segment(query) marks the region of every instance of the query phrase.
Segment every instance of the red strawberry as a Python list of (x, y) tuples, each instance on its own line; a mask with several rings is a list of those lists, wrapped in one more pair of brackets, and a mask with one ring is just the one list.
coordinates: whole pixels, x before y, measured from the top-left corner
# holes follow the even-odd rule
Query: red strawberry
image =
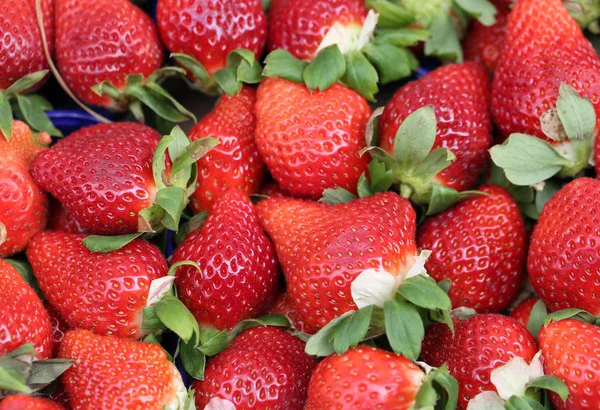
[(237, 189), (249, 195), (258, 192), (263, 178), (265, 167), (258, 153), (254, 140), (256, 125), (256, 115), (255, 111), (256, 93), (253, 88), (244, 86), (240, 92), (232, 97), (223, 95), (213, 110), (191, 129), (189, 135), (192, 140), (208, 136), (218, 139), (220, 143), (198, 162), (199, 170), (198, 186), (191, 199), (190, 204), (194, 212), (208, 211), (217, 198), (231, 188)]
[(220, 0), (216, 1), (198, 0), (188, 0), (183, 2), (178, 0), (159, 0), (157, 8), (157, 18), (161, 36), (167, 47), (172, 53), (185, 53), (199, 61), (210, 74), (226, 66), (226, 59), (230, 52), (241, 48), (251, 50), (259, 59), (265, 44), (267, 25), (266, 16), (259, 0)]
[(313, 59), (320, 44), (331, 27), (335, 24), (340, 25), (347, 29), (359, 32), (367, 14), (367, 10), (362, 0), (317, 0), (309, 2), (284, 0), (273, 0), (269, 12), (269, 29), (268, 50), (285, 49), (297, 58), (304, 60), (309, 60)]
[(387, 192), (337, 205), (287, 198), (270, 198), (260, 202), (257, 206), (260, 222), (275, 244), (277, 254), (285, 275), (290, 296), (300, 315), (301, 320), (311, 329), (317, 330), (345, 312), (357, 309), (350, 291), (351, 282), (366, 269), (384, 269), (393, 275), (406, 274), (412, 265), (417, 251), (415, 245), (416, 215), (410, 203), (396, 194)]
[(0, 258), (0, 316), (2, 320), (0, 324), (0, 356), (16, 349), (25, 343), (34, 343), (37, 359), (48, 359), (52, 353), (52, 333), (48, 315), (35, 291), (26, 283), (14, 267)]
[(59, 404), (48, 399), (18, 394), (14, 395), (11, 395), (3, 399), (0, 403), (0, 410), (64, 410), (65, 408)]
[(510, 312), (510, 316), (519, 322), (523, 326), (527, 329), (528, 325), (531, 313), (533, 306), (541, 299), (534, 297), (524, 301), (519, 304)]
[(316, 365), (316, 360), (304, 352), (304, 342), (279, 328), (261, 326), (247, 330), (241, 334), (221, 353), (216, 356), (208, 363), (203, 381), (196, 381), (193, 386), (197, 408), (203, 409), (215, 397), (230, 401), (239, 409), (275, 409), (300, 410), (304, 408), (309, 380)]
[(270, 181), (263, 185), (263, 186), (260, 191), (260, 194), (263, 195), (271, 197), (289, 197), (290, 195), (289, 193), (282, 188), (274, 181)]
[(64, 336), (71, 328), (62, 317), (58, 310), (48, 303), (46, 303), (45, 308), (49, 315), (50, 323), (52, 330), (53, 352), (52, 357), (56, 357), (60, 348), (60, 344)]
[(256, 143), (260, 153), (275, 180), (286, 190), (293, 195), (316, 199), (320, 198), (324, 189), (341, 187), (355, 192), (359, 176), (367, 170), (368, 159), (366, 155), (362, 157), (358, 153), (365, 145), (364, 137), (366, 125), (371, 113), (366, 100), (354, 91), (339, 84), (335, 84), (323, 92), (318, 91), (310, 92), (306, 86), (277, 78), (267, 78), (258, 88)]
[(215, 203), (203, 227), (188, 235), (175, 251), (171, 263), (189, 260), (197, 262), (202, 271), (190, 266), (182, 266), (178, 268), (175, 281), (181, 300), (195, 316), (199, 324), (220, 329), (230, 329), (244, 319), (256, 317), (263, 313), (275, 297), (277, 289), (278, 269), (273, 246), (260, 227), (254, 207), (246, 195), (236, 190), (230, 190), (221, 196)]
[(287, 292), (284, 292), (279, 295), (275, 301), (272, 308), (272, 313), (286, 316), (293, 326), (296, 329), (301, 332), (311, 334), (315, 332), (313, 330), (308, 328), (302, 320), (299, 313), (297, 308), (295, 307), (291, 298)]
[(373, 409), (384, 409), (405, 410), (412, 409), (425, 376), (424, 372), (415, 364), (403, 356), (379, 349), (367, 346), (360, 346), (346, 352), (342, 355), (333, 354), (322, 361), (314, 372), (310, 382), (306, 410), (327, 410), (364, 408)]
[(399, 89), (388, 103), (379, 121), (379, 140), (383, 149), (393, 154), (394, 150), (394, 140), (399, 127), (409, 114), (426, 105), (433, 105), (437, 120), (436, 140), (433, 149), (441, 147), (450, 149), (458, 158), (455, 162), (436, 176), (437, 182), (459, 191), (473, 188), (481, 171), (485, 165), (488, 157), (487, 151), (492, 141), (491, 131), (492, 127), (489, 111), (489, 79), (481, 66), (473, 63), (445, 65), (433, 71), (421, 79), (411, 82)]
[(595, 315), (600, 315), (600, 301), (597, 296), (600, 292), (600, 283), (597, 278), (600, 267), (600, 260), (597, 256), (600, 252), (600, 181), (596, 179), (578, 178), (561, 189), (544, 206), (531, 238), (527, 263), (530, 280), (536, 292), (544, 302), (550, 311), (554, 311), (569, 308), (581, 308)]
[(600, 120), (600, 59), (587, 39), (560, 0), (546, 0), (542, 8), (537, 0), (519, 0), (509, 15), (504, 48), (494, 76), (492, 95), (492, 108), (495, 121), (505, 139), (512, 133), (523, 133), (545, 139), (547, 137), (542, 133), (539, 119), (542, 114), (555, 107), (560, 84), (564, 82), (569, 85), (580, 95), (588, 98), (595, 106), (596, 114)]
[(31, 237), (45, 228), (48, 216), (48, 199), (34, 181), (28, 171), (29, 166), (36, 154), (46, 150), (51, 141), (50, 136), (46, 133), (33, 133), (25, 123), (14, 120), (12, 138), (8, 142), (0, 131), (0, 257), (5, 257), (24, 250)]
[(427, 329), (423, 342), (420, 359), (432, 366), (440, 366), (445, 362), (451, 375), (457, 379), (460, 385), (458, 409), (464, 410), (471, 399), (481, 392), (488, 390), (496, 391), (495, 387), (490, 380), (490, 373), (496, 368), (507, 363), (512, 357), (521, 357), (528, 363), (532, 360), (537, 351), (535, 341), (529, 331), (512, 318), (495, 314), (480, 314), (465, 320), (454, 319), (454, 337), (448, 326), (441, 324), (434, 324)]
[(62, 342), (59, 357), (72, 360), (74, 364), (63, 374), (62, 379), (73, 409), (134, 409), (163, 410), (164, 406), (168, 408), (178, 408), (178, 393), (187, 394), (181, 378), (174, 364), (167, 359), (166, 352), (157, 344), (140, 342), (109, 336), (98, 336), (84, 329), (69, 331)]
[(127, 75), (140, 74), (146, 78), (162, 66), (164, 55), (157, 29), (150, 17), (128, 0), (55, 0), (56, 44), (56, 53), (57, 65), (66, 83), (76, 96), (86, 103), (115, 108), (115, 102), (105, 95), (100, 97), (91, 88), (104, 81), (109, 82), (118, 89), (125, 89)]
[(463, 42), (463, 48), (465, 60), (472, 61), (483, 65), (487, 70), (490, 75), (493, 74), (497, 66), (503, 47), (507, 21), (508, 11), (499, 11), (496, 15), (496, 22), (491, 26), (486, 26), (475, 20), (472, 24)]
[(539, 343), (543, 358), (544, 370), (546, 374), (555, 376), (567, 384), (569, 396), (565, 403), (557, 395), (551, 394), (552, 402), (557, 410), (580, 410), (596, 408), (600, 400), (600, 392), (598, 388), (598, 381), (600, 377), (600, 368), (597, 361), (600, 354), (600, 328), (596, 326), (573, 319), (567, 319), (559, 321), (552, 322), (542, 328), (538, 337)]
[(50, 219), (47, 228), (49, 230), (61, 231), (73, 233), (87, 233), (86, 229), (74, 218), (73, 214), (66, 209), (58, 200), (51, 198), (50, 203)]
[[(3, 0), (0, 6), (0, 33), (2, 33), (2, 41), (0, 41), (0, 90), (7, 88), (18, 79), (28, 74), (48, 68), (36, 17), (35, 0)], [(41, 0), (45, 32), (51, 54), (53, 53), (54, 43), (54, 0)]]
[(137, 339), (146, 333), (141, 329), (143, 310), (146, 305), (151, 282), (167, 274), (168, 268), (165, 258), (157, 247), (141, 239), (136, 239), (118, 250), (106, 253), (90, 252), (81, 242), (87, 235), (46, 231), (34, 237), (27, 250), (27, 254), (40, 288), (48, 300), (72, 328), (84, 328), (99, 334)]
[(479, 195), (462, 201), (451, 208), (426, 220), (420, 227), (417, 236), (417, 243), (419, 247), (433, 252), (425, 265), (428, 273), (437, 281), (448, 279), (452, 281), (449, 294), (453, 307), (462, 306), (472, 308), (479, 312), (499, 312), (507, 308), (516, 295), (524, 272), (526, 256), (526, 233), (523, 219), (516, 203), (506, 190), (498, 186), (486, 185), (478, 188), (490, 196)]

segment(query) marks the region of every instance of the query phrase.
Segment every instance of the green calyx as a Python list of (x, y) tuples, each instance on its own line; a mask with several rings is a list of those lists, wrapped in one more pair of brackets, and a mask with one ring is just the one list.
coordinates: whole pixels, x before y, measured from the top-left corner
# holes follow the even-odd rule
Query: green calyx
[(600, 0), (563, 0), (563, 3), (571, 15), (582, 28), (586, 29), (595, 34), (600, 34), (600, 26), (599, 22), (600, 16)]
[(428, 372), (423, 380), (415, 401), (414, 409), (436, 409), (451, 410), (456, 408), (458, 401), (458, 390), (459, 386), (458, 382), (449, 372), (445, 364), (438, 368), (434, 368)]
[(582, 309), (576, 308), (570, 308), (551, 313), (544, 318), (544, 325), (554, 322), (567, 319), (573, 319), (598, 326), (600, 326), (600, 317), (592, 315), (592, 314)]

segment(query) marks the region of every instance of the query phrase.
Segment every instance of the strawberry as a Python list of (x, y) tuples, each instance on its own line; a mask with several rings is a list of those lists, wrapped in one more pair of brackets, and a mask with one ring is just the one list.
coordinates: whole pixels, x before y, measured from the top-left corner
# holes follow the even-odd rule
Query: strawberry
[(510, 312), (510, 316), (519, 322), (523, 326), (527, 328), (533, 307), (541, 298), (534, 297), (524, 301), (520, 303)]
[(50, 357), (52, 353), (52, 333), (49, 318), (40, 299), (35, 292), (23, 279), (15, 268), (7, 262), (0, 259), (0, 316), (4, 319), (0, 323), (0, 356), (12, 351), (27, 343), (34, 343), (37, 359), (45, 359)]
[(527, 263), (529, 275), (533, 287), (550, 311), (554, 311), (569, 308), (581, 308), (595, 315), (600, 314), (600, 301), (596, 296), (600, 290), (600, 283), (596, 280), (600, 262), (597, 257), (600, 250), (600, 237), (598, 233), (600, 224), (597, 213), (600, 208), (600, 181), (596, 179), (578, 178), (565, 186), (548, 201), (542, 211), (531, 238)]
[(51, 198), (50, 203), (50, 217), (47, 228), (49, 230), (61, 231), (73, 233), (87, 233), (86, 229), (74, 218), (73, 214), (66, 209), (58, 200)]
[(289, 198), (273, 197), (260, 202), (257, 207), (260, 223), (274, 242), (279, 260), (286, 278), (289, 293), (293, 303), (297, 307), (300, 318), (308, 328), (317, 330), (347, 311), (357, 310), (350, 289), (352, 281), (362, 272), (368, 269), (383, 269), (395, 276), (406, 274), (412, 265), (417, 251), (415, 245), (416, 215), (409, 202), (393, 193), (387, 192), (336, 205)]
[(48, 199), (34, 181), (28, 171), (28, 167), (38, 153), (46, 150), (51, 141), (50, 136), (46, 133), (33, 133), (25, 123), (14, 120), (12, 137), (9, 141), (0, 131), (0, 257), (5, 257), (24, 250), (31, 237), (45, 228), (48, 216)]
[(93, 252), (87, 249), (82, 242), (86, 235), (46, 231), (34, 237), (27, 250), (27, 254), (40, 288), (48, 300), (71, 327), (87, 329), (99, 334), (136, 339), (147, 333), (141, 328), (143, 312), (147, 302), (151, 282), (167, 274), (168, 268), (165, 258), (157, 247), (141, 239), (136, 239), (118, 250), (106, 253)]
[(18, 394), (14, 395), (11, 395), (3, 399), (0, 403), (0, 410), (64, 410), (65, 408), (59, 404), (53, 401), (48, 399)]
[(458, 409), (464, 410), (471, 399), (483, 391), (497, 391), (495, 387), (490, 380), (491, 371), (507, 363), (512, 357), (520, 357), (529, 363), (537, 352), (535, 340), (531, 334), (515, 320), (509, 317), (495, 314), (480, 314), (465, 320), (454, 319), (454, 337), (447, 325), (435, 324), (427, 329), (423, 343), (420, 359), (432, 366), (439, 366), (445, 363), (449, 371), (458, 381), (460, 386)]
[(310, 377), (316, 365), (316, 360), (304, 352), (304, 342), (279, 328), (262, 326), (247, 330), (239, 335), (227, 348), (208, 363), (205, 374), (204, 380), (195, 382), (192, 387), (195, 391), (195, 400), (197, 408), (202, 409), (210, 403), (215, 404), (220, 401), (230, 402), (238, 409), (276, 409), (299, 410), (303, 409)]
[(504, 43), (508, 12), (500, 10), (496, 15), (496, 22), (491, 26), (486, 26), (477, 21), (473, 22), (463, 42), (463, 48), (465, 60), (472, 61), (483, 65), (487, 70), (489, 75), (493, 74), (498, 64)]
[(277, 197), (288, 197), (291, 195), (282, 188), (274, 181), (269, 181), (263, 185), (260, 191), (260, 195), (264, 195), (270, 197), (274, 196)]
[(207, 136), (211, 136), (219, 140), (219, 145), (198, 162), (199, 171), (198, 184), (189, 204), (195, 213), (209, 210), (216, 199), (229, 189), (237, 189), (249, 195), (257, 193), (261, 185), (265, 169), (256, 147), (254, 140), (256, 125), (256, 115), (255, 111), (256, 93), (253, 88), (244, 86), (240, 92), (232, 97), (223, 95), (213, 110), (192, 128), (189, 135), (192, 140)]
[(275, 301), (271, 310), (275, 314), (279, 314), (284, 316), (288, 319), (295, 329), (300, 332), (310, 334), (315, 332), (307, 327), (300, 317), (298, 310), (294, 305), (292, 300), (288, 293), (284, 292), (279, 295)]
[[(410, 114), (427, 105), (433, 106), (437, 122), (436, 138), (432, 150), (441, 147), (449, 149), (456, 157), (456, 161), (435, 176), (436, 182), (459, 191), (473, 188), (488, 158), (487, 150), (490, 146), (492, 141), (491, 131), (492, 127), (489, 111), (489, 80), (483, 68), (473, 63), (447, 65), (437, 69), (418, 80), (409, 83), (398, 90), (387, 104), (378, 123), (380, 146), (386, 151), (394, 155), (395, 137), (402, 123)], [(407, 175), (398, 175), (399, 182), (409, 186), (417, 195), (426, 188), (427, 181), (422, 181)]]
[(111, 336), (101, 336), (82, 329), (69, 331), (61, 344), (59, 357), (75, 361), (73, 366), (68, 369), (61, 378), (68, 393), (72, 409), (138, 409), (159, 410), (180, 408), (178, 394), (187, 395), (181, 377), (174, 364), (169, 361), (165, 351), (157, 344), (129, 340)]
[(364, 138), (365, 128), (371, 112), (366, 100), (354, 91), (339, 84), (335, 84), (323, 92), (317, 91), (311, 93), (306, 86), (277, 78), (267, 78), (259, 87), (257, 95), (257, 119), (256, 142), (259, 151), (273, 177), (282, 187), (293, 195), (316, 199), (320, 198), (324, 189), (340, 187), (356, 192), (356, 185), (361, 174), (367, 170), (368, 159), (358, 153), (365, 145)]
[(516, 295), (524, 273), (526, 254), (526, 233), (523, 219), (516, 203), (505, 189), (494, 185), (485, 185), (477, 189), (488, 195), (480, 195), (461, 201), (451, 208), (428, 219), (420, 226), (417, 236), (418, 247), (433, 251), (425, 266), (429, 274), (437, 281), (448, 279), (452, 281), (449, 294), (453, 307), (462, 306), (472, 308), (479, 312), (500, 312), (507, 308)]
[(56, 357), (60, 348), (60, 344), (65, 335), (71, 328), (62, 317), (59, 311), (51, 305), (49, 303), (45, 303), (45, 308), (48, 313), (52, 330), (53, 352), (52, 357)]
[(214, 327), (221, 330), (232, 328), (244, 319), (256, 317), (265, 312), (277, 293), (278, 268), (273, 245), (263, 232), (258, 222), (255, 209), (248, 197), (240, 191), (230, 189), (214, 203), (212, 210), (202, 228), (192, 231), (176, 249), (172, 259), (173, 264), (188, 260), (196, 262), (200, 268), (200, 272), (194, 266), (182, 266), (178, 268), (175, 281), (180, 299), (194, 315), (200, 325)]

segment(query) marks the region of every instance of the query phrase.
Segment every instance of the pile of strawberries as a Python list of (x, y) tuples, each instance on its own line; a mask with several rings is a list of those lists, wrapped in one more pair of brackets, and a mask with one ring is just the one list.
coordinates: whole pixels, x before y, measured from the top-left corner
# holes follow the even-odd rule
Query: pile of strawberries
[[(591, 43), (600, 31), (600, 0), (158, 0), (154, 19), (130, 0), (1, 0), (0, 11), (0, 410), (115, 410), (119, 409), (282, 410), (575, 410), (600, 409), (600, 180), (600, 58)], [(98, 123), (65, 135), (50, 120), (59, 85)], [(211, 112), (201, 117), (186, 104), (221, 95)], [(439, 67), (425, 73), (421, 62)]]

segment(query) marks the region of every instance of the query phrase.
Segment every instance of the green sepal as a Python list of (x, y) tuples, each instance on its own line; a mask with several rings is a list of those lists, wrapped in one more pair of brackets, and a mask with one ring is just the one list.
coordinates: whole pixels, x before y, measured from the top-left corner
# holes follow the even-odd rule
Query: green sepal
[(206, 356), (213, 356), (219, 353), (225, 349), (231, 341), (229, 332), (225, 330), (220, 331), (216, 329), (203, 329), (200, 334), (201, 344), (199, 348)]
[(109, 236), (91, 235), (84, 238), (82, 242), (87, 249), (93, 252), (104, 253), (112, 252), (122, 248), (143, 234), (143, 232), (139, 232), (135, 233), (113, 236)]
[(25, 378), (20, 374), (13, 370), (1, 367), (0, 368), (0, 391), (7, 391), (26, 394), (31, 393), (31, 389), (27, 386)]
[(37, 99), (33, 96), (25, 95), (17, 95), (16, 97), (18, 105), (20, 109), (20, 113), (27, 124), (28, 124), (35, 130), (40, 132), (44, 131), (53, 136), (59, 137), (63, 136), (62, 132), (55, 127), (45, 112), (44, 107), (36, 104)]
[(373, 159), (368, 166), (369, 171), (370, 191), (373, 195), (373, 193), (385, 192), (389, 190), (393, 183), (393, 178), (392, 171), (387, 169), (384, 163), (381, 162), (376, 159)]
[(73, 361), (65, 359), (48, 359), (46, 360), (36, 360), (32, 362), (31, 371), (27, 383), (32, 391), (38, 391), (44, 388), (54, 381), (70, 367), (72, 366)]
[(405, 27), (417, 21), (411, 13), (401, 6), (399, 4), (385, 0), (367, 0), (365, 3), (367, 7), (376, 11), (379, 15), (378, 24), (378, 28), (386, 29), (387, 28), (394, 28)]
[(341, 79), (342, 82), (359, 93), (366, 99), (370, 101), (375, 101), (375, 95), (378, 91), (378, 84), (379, 77), (375, 68), (362, 52), (358, 51), (352, 51), (344, 54), (346, 70)]
[(322, 198), (318, 201), (332, 205), (350, 202), (358, 197), (352, 193), (344, 188), (340, 188), (332, 189), (334, 188), (324, 189)]
[(433, 106), (429, 105), (418, 109), (409, 115), (401, 124), (396, 134), (394, 145), (394, 157), (400, 168), (405, 169), (410, 169), (416, 164), (424, 160), (430, 152), (434, 144), (436, 136), (436, 118)]
[(205, 211), (194, 215), (190, 218), (186, 222), (181, 224), (176, 236), (176, 245), (181, 244), (187, 235), (196, 230), (201, 228), (206, 220), (208, 213)]
[(455, 410), (458, 402), (458, 392), (459, 386), (458, 382), (449, 372), (445, 364), (440, 367), (429, 372), (424, 378), (416, 398), (414, 409), (428, 409)]
[(306, 85), (309, 90), (313, 91), (317, 89), (324, 91), (336, 82), (342, 78), (346, 70), (346, 64), (345, 59), (338, 46), (334, 44), (322, 50), (307, 66), (303, 72), (303, 78)]
[(241, 91), (242, 87), (244, 83), (255, 84), (263, 80), (262, 71), (262, 67), (255, 57), (253, 52), (245, 49), (237, 49), (230, 52), (227, 57), (227, 66), (213, 73), (213, 78), (220, 87), (228, 96), (232, 96)]
[(426, 215), (429, 216), (445, 211), (461, 200), (481, 195), (485, 196), (489, 196), (489, 194), (485, 192), (474, 190), (463, 191), (459, 192), (452, 188), (450, 188), (440, 184), (432, 184), (431, 195), (429, 199), (429, 204), (426, 211)]
[(419, 66), (419, 62), (412, 52), (408, 49), (385, 43), (377, 43), (374, 41), (365, 46), (362, 51), (371, 63), (376, 67), (379, 77), (380, 83), (385, 84), (410, 76), (412, 72), (417, 70)]
[(219, 88), (214, 79), (212, 79), (210, 75), (203, 65), (194, 58), (188, 55), (181, 53), (174, 53), (170, 56), (175, 59), (179, 64), (189, 71), (196, 80), (194, 84), (199, 90), (208, 95), (217, 95)]
[(584, 29), (588, 30), (594, 34), (600, 34), (600, 28), (599, 22), (600, 16), (600, 0), (564, 0), (563, 4), (577, 23)]
[(398, 293), (406, 300), (419, 307), (429, 310), (450, 310), (452, 307), (451, 301), (446, 292), (443, 291), (431, 277), (427, 277), (423, 275), (417, 275), (408, 279), (404, 280), (397, 290)]
[(600, 325), (600, 318), (593, 315), (586, 311), (582, 309), (576, 308), (570, 308), (551, 313), (544, 320), (544, 325), (550, 324), (548, 323), (572, 318), (578, 320), (591, 324)]
[(405, 28), (403, 29), (380, 30), (373, 39), (373, 43), (378, 44), (387, 44), (395, 46), (404, 47), (413, 46), (420, 42), (426, 41), (430, 36), (429, 30)]
[(454, 23), (450, 15), (446, 10), (441, 9), (433, 15), (432, 22), (427, 28), (431, 35), (429, 39), (425, 41), (425, 46), (424, 50), (426, 55), (439, 57), (440, 59), (459, 62), (463, 62), (463, 54), (461, 45), (458, 37)]
[(532, 398), (527, 397), (511, 396), (505, 403), (504, 408), (507, 410), (544, 410), (543, 405), (539, 403), (539, 402)]
[(268, 54), (265, 60), (265, 66), (263, 72), (263, 76), (268, 77), (278, 77), (297, 83), (304, 83), (303, 74), (304, 69), (307, 65), (307, 63), (294, 57), (292, 54), (285, 50), (281, 49), (277, 49)]
[(175, 161), (172, 166), (171, 174), (175, 175), (184, 169), (190, 167), (209, 152), (213, 148), (219, 144), (219, 140), (212, 137), (206, 137), (195, 140), (185, 147), (185, 151), (178, 154)]
[(20, 94), (25, 92), (37, 84), (45, 78), (50, 71), (46, 69), (28, 74), (15, 81), (12, 85), (7, 88), (4, 92), (9, 95), (15, 95)]
[(341, 321), (334, 331), (332, 336), (334, 349), (338, 354), (342, 354), (350, 348), (356, 347), (360, 341), (364, 339), (368, 332), (372, 314), (373, 306), (368, 306), (358, 310)]
[(497, 12), (496, 8), (492, 3), (487, 0), (454, 0), (455, 3), (465, 12), (470, 16), (478, 20), (481, 24), (486, 26), (490, 26), (494, 25), (496, 21), (495, 16)]
[(189, 310), (180, 300), (173, 296), (169, 295), (165, 295), (162, 299), (157, 302), (153, 307), (156, 315), (166, 328), (172, 331), (180, 337), (186, 343), (190, 341), (195, 334), (196, 336), (196, 343), (198, 343), (200, 331), (197, 321)]
[(187, 343), (180, 339), (179, 348), (179, 352), (183, 366), (189, 375), (195, 379), (203, 380), (206, 361), (206, 356), (191, 340)]
[(11, 104), (8, 96), (4, 91), (0, 91), (0, 131), (8, 142), (12, 136), (13, 122), (13, 117)]
[[(378, 144), (378, 129), (379, 117), (384, 113), (384, 107), (377, 107), (372, 113), (367, 123), (365, 134), (365, 141), (366, 149), (372, 147), (376, 147)], [(361, 157), (366, 152), (364, 148), (360, 153)]]
[(565, 383), (556, 377), (552, 376), (543, 376), (529, 382), (527, 387), (526, 396), (529, 391), (535, 389), (541, 389), (555, 393), (564, 401), (566, 401), (569, 395), (568, 389)]
[(28, 259), (23, 258), (22, 260), (14, 259), (3, 259), (7, 262), (13, 266), (17, 270), (20, 275), (27, 283), (36, 293), (42, 302), (46, 300), (44, 295), (40, 288), (36, 278), (33, 272), (33, 269), (27, 260)]
[(544, 321), (548, 313), (544, 302), (540, 299), (533, 305), (531, 310), (529, 319), (527, 324), (527, 328), (537, 341), (537, 339), (539, 332), (544, 325)]
[(393, 351), (406, 357), (411, 360), (417, 360), (421, 350), (421, 345), (425, 331), (422, 319), (415, 306), (408, 303), (395, 300), (391, 300), (384, 303), (385, 330), (387, 338)]
[(305, 352), (310, 355), (321, 357), (328, 356), (335, 352), (333, 344), (333, 337), (338, 326), (348, 317), (354, 313), (353, 311), (349, 311), (334, 319), (327, 324), (316, 333), (310, 337), (306, 343)]
[(155, 204), (161, 207), (165, 212), (165, 213), (161, 222), (163, 226), (170, 230), (174, 231), (178, 230), (181, 215), (187, 203), (186, 190), (183, 188), (176, 186), (169, 186), (158, 191), (155, 200)]

